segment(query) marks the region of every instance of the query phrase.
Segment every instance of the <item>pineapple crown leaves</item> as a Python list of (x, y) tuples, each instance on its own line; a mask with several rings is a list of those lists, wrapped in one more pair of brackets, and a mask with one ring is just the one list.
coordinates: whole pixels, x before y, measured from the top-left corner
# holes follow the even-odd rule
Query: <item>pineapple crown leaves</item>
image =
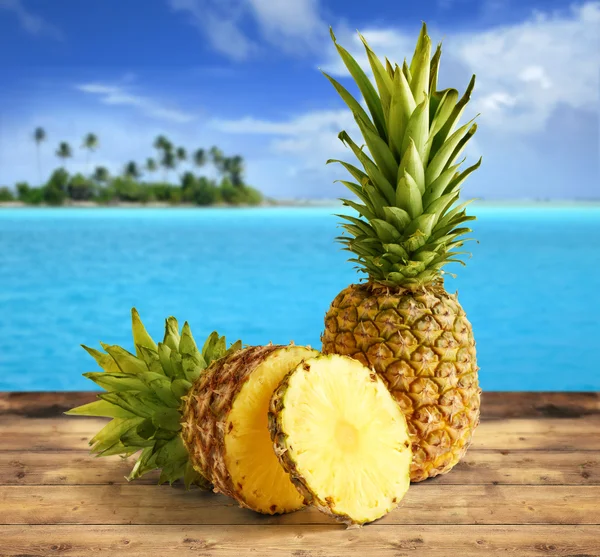
[(468, 239), (463, 236), (472, 231), (463, 224), (475, 218), (466, 214), (465, 208), (469, 201), (459, 205), (460, 189), (465, 179), (481, 165), (481, 159), (462, 171), (460, 157), (467, 143), (478, 129), (473, 120), (457, 128), (461, 116), (474, 88), (475, 75), (461, 97), (456, 89), (437, 90), (437, 83), (442, 44), (437, 45), (432, 56), (431, 40), (423, 23), (410, 64), (405, 61), (401, 67), (385, 58), (385, 64), (377, 57), (363, 36), (359, 34), (367, 55), (374, 84), (348, 51), (339, 45), (332, 30), (331, 37), (338, 52), (363, 97), (366, 108), (332, 77), (325, 74), (352, 113), (365, 143), (361, 147), (352, 140), (346, 131), (339, 132), (339, 138), (353, 153), (362, 168), (341, 160), (333, 159), (326, 161), (340, 163), (352, 177), (353, 181), (340, 180), (357, 199), (342, 199), (343, 204), (355, 210), (359, 216), (340, 215), (344, 232), (337, 240), (355, 256), (351, 260), (374, 281), (390, 286), (416, 287), (431, 282), (444, 273), (441, 267), (450, 262), (463, 262), (456, 257), (466, 253), (458, 250)]
[(210, 482), (194, 469), (180, 435), (184, 403), (182, 399), (187, 396), (193, 384), (212, 363), (240, 349), (242, 345), (240, 340), (227, 349), (225, 338), (214, 331), (206, 340), (201, 350), (197, 347), (187, 321), (180, 332), (177, 320), (173, 316), (166, 319), (164, 340), (156, 344), (146, 330), (135, 307), (132, 311), (132, 324), (135, 355), (120, 347), (102, 344), (105, 352), (82, 346), (96, 361), (103, 371), (82, 374), (107, 391), (98, 395), (98, 400), (65, 412), (70, 415), (110, 417), (111, 421), (90, 440), (91, 451), (99, 456), (119, 454), (125, 457), (141, 452), (128, 478), (132, 480), (154, 469), (161, 469), (159, 483), (173, 482), (183, 477), (187, 489), (193, 484), (206, 489), (210, 488)]

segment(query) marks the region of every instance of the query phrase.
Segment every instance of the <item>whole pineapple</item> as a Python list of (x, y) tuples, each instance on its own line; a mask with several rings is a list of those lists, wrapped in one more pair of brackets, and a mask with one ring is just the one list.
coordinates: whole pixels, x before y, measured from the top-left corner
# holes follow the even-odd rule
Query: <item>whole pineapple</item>
[(370, 116), (340, 83), (326, 75), (353, 113), (370, 156), (343, 131), (338, 136), (360, 161), (362, 169), (336, 159), (355, 180), (343, 182), (359, 201), (341, 200), (358, 212), (358, 217), (343, 214), (345, 234), (337, 239), (356, 257), (352, 258), (368, 276), (368, 282), (349, 286), (335, 298), (325, 317), (325, 330), (322, 335), (323, 353), (349, 355), (375, 370), (385, 381), (407, 417), (413, 452), (411, 481), (420, 481), (449, 471), (464, 456), (479, 420), (480, 395), (474, 338), (470, 324), (456, 297), (444, 291), (442, 267), (449, 262), (463, 262), (457, 257), (470, 229), (462, 225), (475, 217), (466, 215), (465, 203), (458, 205), (461, 184), (482, 160), (460, 172), (458, 158), (477, 127), (471, 121), (454, 131), (474, 86), (474, 75), (461, 99), (455, 89), (436, 90), (441, 44), (431, 57), (431, 42), (424, 23), (410, 64), (393, 65), (386, 59), (385, 67), (362, 37), (377, 89), (350, 54), (333, 39), (339, 53), (364, 98)]

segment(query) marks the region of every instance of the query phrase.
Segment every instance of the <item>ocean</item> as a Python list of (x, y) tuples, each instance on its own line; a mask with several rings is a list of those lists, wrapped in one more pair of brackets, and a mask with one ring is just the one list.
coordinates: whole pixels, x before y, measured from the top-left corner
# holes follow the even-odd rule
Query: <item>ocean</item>
[[(344, 286), (361, 278), (333, 238), (340, 234), (334, 207), (307, 208), (197, 209), (0, 209), (0, 391), (89, 390), (95, 386), (80, 373), (98, 369), (79, 344), (99, 347), (99, 340), (133, 349), (130, 333), (130, 308), (137, 307), (151, 335), (161, 338), (165, 316), (174, 315), (183, 323), (187, 319), (199, 344), (212, 330), (248, 344), (297, 342), (319, 348), (324, 315), (332, 299)], [(600, 210), (597, 206), (559, 207), (537, 206), (495, 207), (475, 206), (478, 220), (473, 223), (475, 241), (467, 244), (472, 254), (465, 269), (455, 264), (447, 268), (458, 277), (445, 279), (447, 291), (457, 291), (474, 329), (483, 390), (585, 391), (600, 389)]]

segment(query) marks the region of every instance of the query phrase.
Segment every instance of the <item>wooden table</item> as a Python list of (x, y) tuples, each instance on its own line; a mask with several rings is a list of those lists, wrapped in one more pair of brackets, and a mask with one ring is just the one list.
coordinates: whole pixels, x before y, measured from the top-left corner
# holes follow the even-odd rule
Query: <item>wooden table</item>
[(269, 556), (320, 557), (358, 555), (362, 557), (385, 556), (467, 557), (472, 555), (559, 556), (600, 556), (600, 393), (484, 393), (482, 422), (466, 458), (449, 474), (412, 486), (399, 508), (376, 523), (360, 529), (348, 530), (313, 509), (277, 517), (263, 516), (238, 508), (231, 500), (213, 494), (155, 485), (156, 475), (129, 484), (124, 478), (132, 464), (117, 457), (101, 458), (89, 457), (87, 442), (105, 420), (62, 416), (64, 410), (94, 399), (91, 393), (0, 393), (0, 556), (172, 556)]

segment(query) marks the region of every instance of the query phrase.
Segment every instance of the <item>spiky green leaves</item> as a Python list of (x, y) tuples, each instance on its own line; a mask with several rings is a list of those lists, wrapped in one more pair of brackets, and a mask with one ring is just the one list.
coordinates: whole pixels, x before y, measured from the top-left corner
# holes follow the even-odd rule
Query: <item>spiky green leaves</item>
[(471, 121), (455, 130), (474, 86), (474, 76), (460, 101), (456, 89), (436, 90), (441, 52), (441, 45), (431, 54), (431, 41), (423, 24), (410, 65), (405, 60), (402, 66), (392, 65), (386, 57), (385, 65), (379, 60), (363, 36), (358, 34), (364, 46), (376, 87), (371, 82), (351, 54), (337, 43), (335, 36), (331, 34), (337, 50), (364, 98), (368, 111), (340, 84), (330, 76), (326, 75), (351, 111), (365, 142), (364, 147), (354, 142), (346, 131), (340, 132), (339, 137), (354, 153), (363, 169), (341, 160), (327, 161), (341, 163), (356, 181), (341, 181), (361, 201), (343, 200), (344, 204), (356, 210), (359, 216), (341, 215), (346, 234), (337, 239), (357, 256), (353, 260), (376, 281), (390, 285), (419, 285), (433, 280), (442, 272), (441, 267), (461, 253), (455, 250), (466, 240), (459, 238), (470, 230), (460, 225), (473, 218), (466, 215), (462, 207), (453, 209), (459, 198), (460, 187), (468, 175), (478, 167), (481, 161), (461, 172), (457, 160), (477, 128)]
[(183, 400), (194, 384), (211, 363), (241, 348), (240, 340), (227, 349), (225, 338), (213, 331), (199, 351), (187, 322), (180, 331), (176, 318), (170, 317), (166, 320), (164, 341), (156, 344), (145, 329), (136, 310), (132, 308), (132, 327), (136, 356), (118, 346), (102, 345), (106, 353), (84, 346), (104, 371), (83, 374), (106, 391), (98, 395), (99, 400), (68, 411), (70, 415), (96, 416), (113, 418), (90, 442), (92, 452), (102, 457), (117, 454), (128, 456), (141, 452), (128, 479), (135, 479), (154, 469), (161, 469), (159, 483), (172, 483), (182, 477), (187, 488), (194, 484), (206, 489), (210, 488), (209, 482), (193, 468), (180, 436), (183, 405)]

